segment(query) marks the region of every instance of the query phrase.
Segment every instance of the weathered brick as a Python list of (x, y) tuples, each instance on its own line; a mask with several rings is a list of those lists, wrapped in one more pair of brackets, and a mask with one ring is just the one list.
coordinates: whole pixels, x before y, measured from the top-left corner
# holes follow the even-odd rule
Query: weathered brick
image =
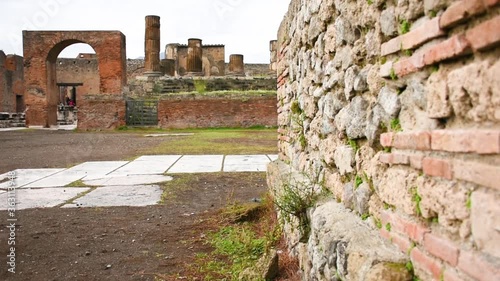
[(427, 150), (431, 150), (431, 137), (430, 132), (423, 131), (421, 132), (399, 133), (397, 133), (394, 137), (393, 143), (393, 147), (400, 149), (404, 149)]
[(497, 229), (500, 224), (500, 203), (500, 192), (496, 192), (495, 190), (483, 189), (478, 189), (472, 193), (470, 200), (471, 204), (471, 224), (472, 236), (478, 250), (500, 259), (500, 231)]
[(380, 77), (385, 78), (387, 78), (391, 76), (391, 73), (393, 68), (394, 62), (392, 61), (390, 61), (380, 66), (380, 70), (379, 73)]
[(390, 238), (393, 244), (397, 246), (403, 253), (407, 253), (412, 247), (412, 245), (411, 241), (407, 238), (401, 235), (394, 233), (390, 233)]
[(414, 241), (420, 243), (423, 241), (424, 235), (430, 231), (428, 228), (418, 223), (415, 223), (407, 220), (398, 215), (387, 210), (381, 211), (381, 220), (384, 225), (391, 224), (392, 230), (399, 233), (403, 234), (407, 236)]
[(393, 156), (391, 153), (382, 153), (384, 154), (380, 154), (379, 159), (380, 162), (387, 164), (392, 164), (392, 160)]
[(500, 131), (490, 130), (458, 130), (454, 131), (448, 130), (437, 130), (432, 132), (432, 149), (436, 150), (452, 152), (461, 152), (466, 153), (473, 152), (481, 154), (491, 154), (500, 153)]
[(383, 133), (385, 134), (381, 134), (380, 139), (381, 145), (385, 147), (392, 147), (393, 143), (394, 135), (394, 133)]
[(431, 233), (427, 233), (424, 238), (424, 247), (426, 251), (439, 258), (440, 258), (448, 263), (453, 266), (458, 265), (459, 249), (455, 244), (448, 240), (437, 236)]
[(446, 269), (443, 275), (443, 281), (465, 281), (452, 269)]
[(431, 65), (438, 62), (468, 54), (471, 52), (471, 47), (464, 34), (460, 34), (452, 37), (447, 40), (433, 46), (426, 50), (424, 56), (424, 61), (425, 65)]
[(424, 157), (423, 155), (413, 155), (409, 157), (410, 165), (412, 168), (421, 170), (422, 168), (422, 164)]
[(424, 54), (423, 52), (419, 52), (414, 54), (410, 57), (403, 58), (394, 64), (394, 69), (395, 73), (398, 77), (402, 77), (414, 72), (418, 71), (424, 67)]
[(482, 281), (496, 281), (500, 280), (500, 267), (489, 262), (483, 257), (475, 253), (464, 251), (462, 251), (459, 258), (458, 268), (465, 273), (471, 277), (477, 280)]
[(440, 27), (444, 29), (445, 28), (449, 28), (461, 22), (474, 15), (484, 12), (486, 8), (482, 0), (462, 0), (454, 3), (446, 9), (446, 11), (442, 14), (440, 22)]
[(421, 25), (415, 29), (406, 34), (402, 35), (402, 48), (406, 50), (415, 48), (421, 45), (426, 42), (441, 36), (445, 35), (445, 32), (440, 28), (439, 23), (440, 17), (436, 17)]
[(453, 172), (451, 163), (449, 161), (441, 159), (429, 158), (424, 158), (422, 163), (423, 169), (423, 171), (426, 175), (440, 177), (451, 180), (453, 177)]
[(437, 260), (427, 255), (417, 248), (414, 248), (411, 252), (410, 257), (415, 268), (418, 269), (422, 270), (430, 274), (435, 280), (439, 280), (443, 267), (441, 263)]
[(488, 7), (492, 7), (498, 4), (500, 4), (500, 0), (483, 0), (484, 4)]
[(399, 52), (401, 49), (402, 40), (401, 36), (397, 36), (399, 37), (394, 38), (387, 42), (381, 45), (381, 55), (384, 56), (395, 53)]
[(489, 48), (494, 47), (500, 44), (500, 16), (496, 16), (496, 17), (492, 19), (482, 23), (466, 32), (466, 37), (469, 42), (474, 50), (482, 51)]
[(474, 183), (499, 190), (500, 190), (500, 167), (498, 166), (478, 163), (476, 162), (467, 162), (457, 160), (453, 162), (453, 173), (455, 178), (466, 181)]

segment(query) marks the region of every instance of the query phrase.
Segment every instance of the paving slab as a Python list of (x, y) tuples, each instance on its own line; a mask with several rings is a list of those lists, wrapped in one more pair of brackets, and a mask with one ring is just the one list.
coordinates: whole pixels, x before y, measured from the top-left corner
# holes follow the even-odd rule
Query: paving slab
[(13, 131), (24, 130), (28, 128), (24, 127), (16, 127), (14, 128), (0, 128), (0, 132)]
[(224, 163), (224, 167), (223, 172), (263, 172), (267, 170), (267, 164), (271, 162), (267, 155), (229, 155), (225, 157)]
[[(56, 174), (66, 169), (18, 169), (14, 171), (16, 175), (15, 183), (17, 188), (24, 188), (25, 186), (34, 182)], [(10, 185), (10, 181), (0, 184), (0, 188), (8, 188)], [(6, 176), (9, 174), (5, 174), (1, 176)]]
[(176, 162), (167, 172), (172, 174), (179, 173), (203, 173), (222, 172), (222, 165), (224, 157), (223, 155), (185, 155)]
[(193, 133), (175, 133), (173, 134), (148, 134), (143, 136), (148, 137), (170, 137), (187, 136), (192, 136), (195, 134)]
[[(58, 205), (62, 204), (71, 199), (76, 197), (80, 194), (89, 190), (89, 188), (45, 188), (43, 189), (24, 189), (16, 190), (15, 203), (16, 201), (16, 209), (19, 210), (37, 208), (47, 208), (54, 207)], [(7, 210), (8, 204), (9, 193), (2, 193), (0, 196), (0, 210)]]
[(171, 181), (173, 178), (169, 176), (159, 175), (127, 175), (123, 176), (108, 176), (98, 179), (87, 180), (85, 179), (83, 180), (84, 184), (92, 186), (125, 186), (140, 185), (155, 184), (163, 182)]
[(73, 204), (68, 204), (62, 207), (64, 208), (87, 207), (105, 207), (128, 206), (145, 206), (156, 205), (161, 199), (162, 191), (159, 186), (147, 186), (137, 185), (135, 186), (110, 186), (97, 188), (84, 196), (73, 201)]
[(113, 176), (117, 175), (121, 176), (132, 175), (149, 175), (162, 174), (170, 168), (182, 155), (155, 155), (153, 156), (142, 156), (118, 169), (109, 174), (109, 175)]
[(34, 182), (25, 187), (32, 188), (59, 187), (63, 187), (75, 181), (80, 180), (86, 177), (90, 179), (103, 178), (107, 174), (117, 169), (128, 162), (122, 161), (101, 161), (99, 162), (86, 162), (84, 163), (65, 170), (56, 174)]
[(268, 157), (269, 157), (271, 161), (275, 161), (279, 159), (279, 156), (277, 155), (268, 155)]

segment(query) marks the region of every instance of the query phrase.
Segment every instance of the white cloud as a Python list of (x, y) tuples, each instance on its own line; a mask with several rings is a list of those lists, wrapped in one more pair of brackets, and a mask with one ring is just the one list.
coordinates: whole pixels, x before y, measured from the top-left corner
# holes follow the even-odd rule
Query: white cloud
[[(38, 30), (120, 30), (127, 36), (127, 56), (132, 58), (143, 56), (144, 36), (144, 16), (149, 15), (159, 15), (162, 19), (162, 45), (169, 43), (187, 43), (187, 39), (193, 37), (202, 39), (206, 44), (226, 44), (226, 57), (233, 53), (240, 53), (245, 55), (245, 62), (269, 62), (268, 42), (276, 38), (277, 29), (289, 4), (289, 0), (153, 0), (136, 1), (126, 0), (16, 0), (1, 0), (0, 6), (1, 10), (9, 12), (0, 17), (0, 26), (3, 30), (0, 34), (0, 48), (7, 53), (13, 53), (22, 54), (22, 43), (21, 38), (23, 29)], [(75, 51), (68, 56), (76, 56)]]

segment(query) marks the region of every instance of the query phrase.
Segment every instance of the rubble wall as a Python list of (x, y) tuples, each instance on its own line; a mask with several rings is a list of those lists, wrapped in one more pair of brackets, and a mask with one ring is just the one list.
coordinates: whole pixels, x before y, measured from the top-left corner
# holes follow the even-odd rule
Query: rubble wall
[[(398, 266), (390, 268), (389, 263), (404, 264), (410, 273), (422, 280), (500, 280), (500, 124), (500, 9), (498, 0), (402, 0), (396, 1), (374, 0), (293, 0), (278, 32), (278, 104), (279, 160), (269, 166), (269, 185), (278, 198), (286, 186), (295, 185), (303, 189), (315, 185), (315, 193), (322, 189), (330, 192), (329, 199), (316, 202), (307, 212), (310, 231), (306, 238), (288, 223), (287, 232), (290, 247), (300, 260), (305, 280), (407, 280), (408, 276), (389, 274), (400, 270)], [(345, 229), (339, 221), (353, 221), (381, 240), (359, 250), (358, 228)], [(379, 248), (405, 256), (396, 261), (385, 258), (373, 258)], [(294, 175), (307, 175), (307, 181), (294, 181)], [(372, 277), (383, 271), (387, 272), (382, 279)]]

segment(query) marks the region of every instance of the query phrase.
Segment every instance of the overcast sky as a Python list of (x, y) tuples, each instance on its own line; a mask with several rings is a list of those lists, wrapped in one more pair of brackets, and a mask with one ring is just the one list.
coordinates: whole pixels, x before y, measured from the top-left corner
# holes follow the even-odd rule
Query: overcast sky
[[(269, 41), (276, 39), (279, 25), (288, 7), (290, 0), (127, 0), (0, 0), (0, 10), (3, 14), (0, 18), (0, 49), (7, 54), (22, 54), (22, 30), (118, 30), (124, 33), (127, 39), (127, 58), (135, 58), (144, 56), (145, 15), (157, 15), (161, 17), (161, 50), (167, 43), (178, 43), (187, 44), (187, 38), (201, 38), (204, 44), (226, 44), (226, 61), (230, 54), (243, 54), (247, 63), (269, 63)], [(60, 57), (76, 57), (79, 52), (90, 52), (92, 48), (73, 45), (64, 50)]]

